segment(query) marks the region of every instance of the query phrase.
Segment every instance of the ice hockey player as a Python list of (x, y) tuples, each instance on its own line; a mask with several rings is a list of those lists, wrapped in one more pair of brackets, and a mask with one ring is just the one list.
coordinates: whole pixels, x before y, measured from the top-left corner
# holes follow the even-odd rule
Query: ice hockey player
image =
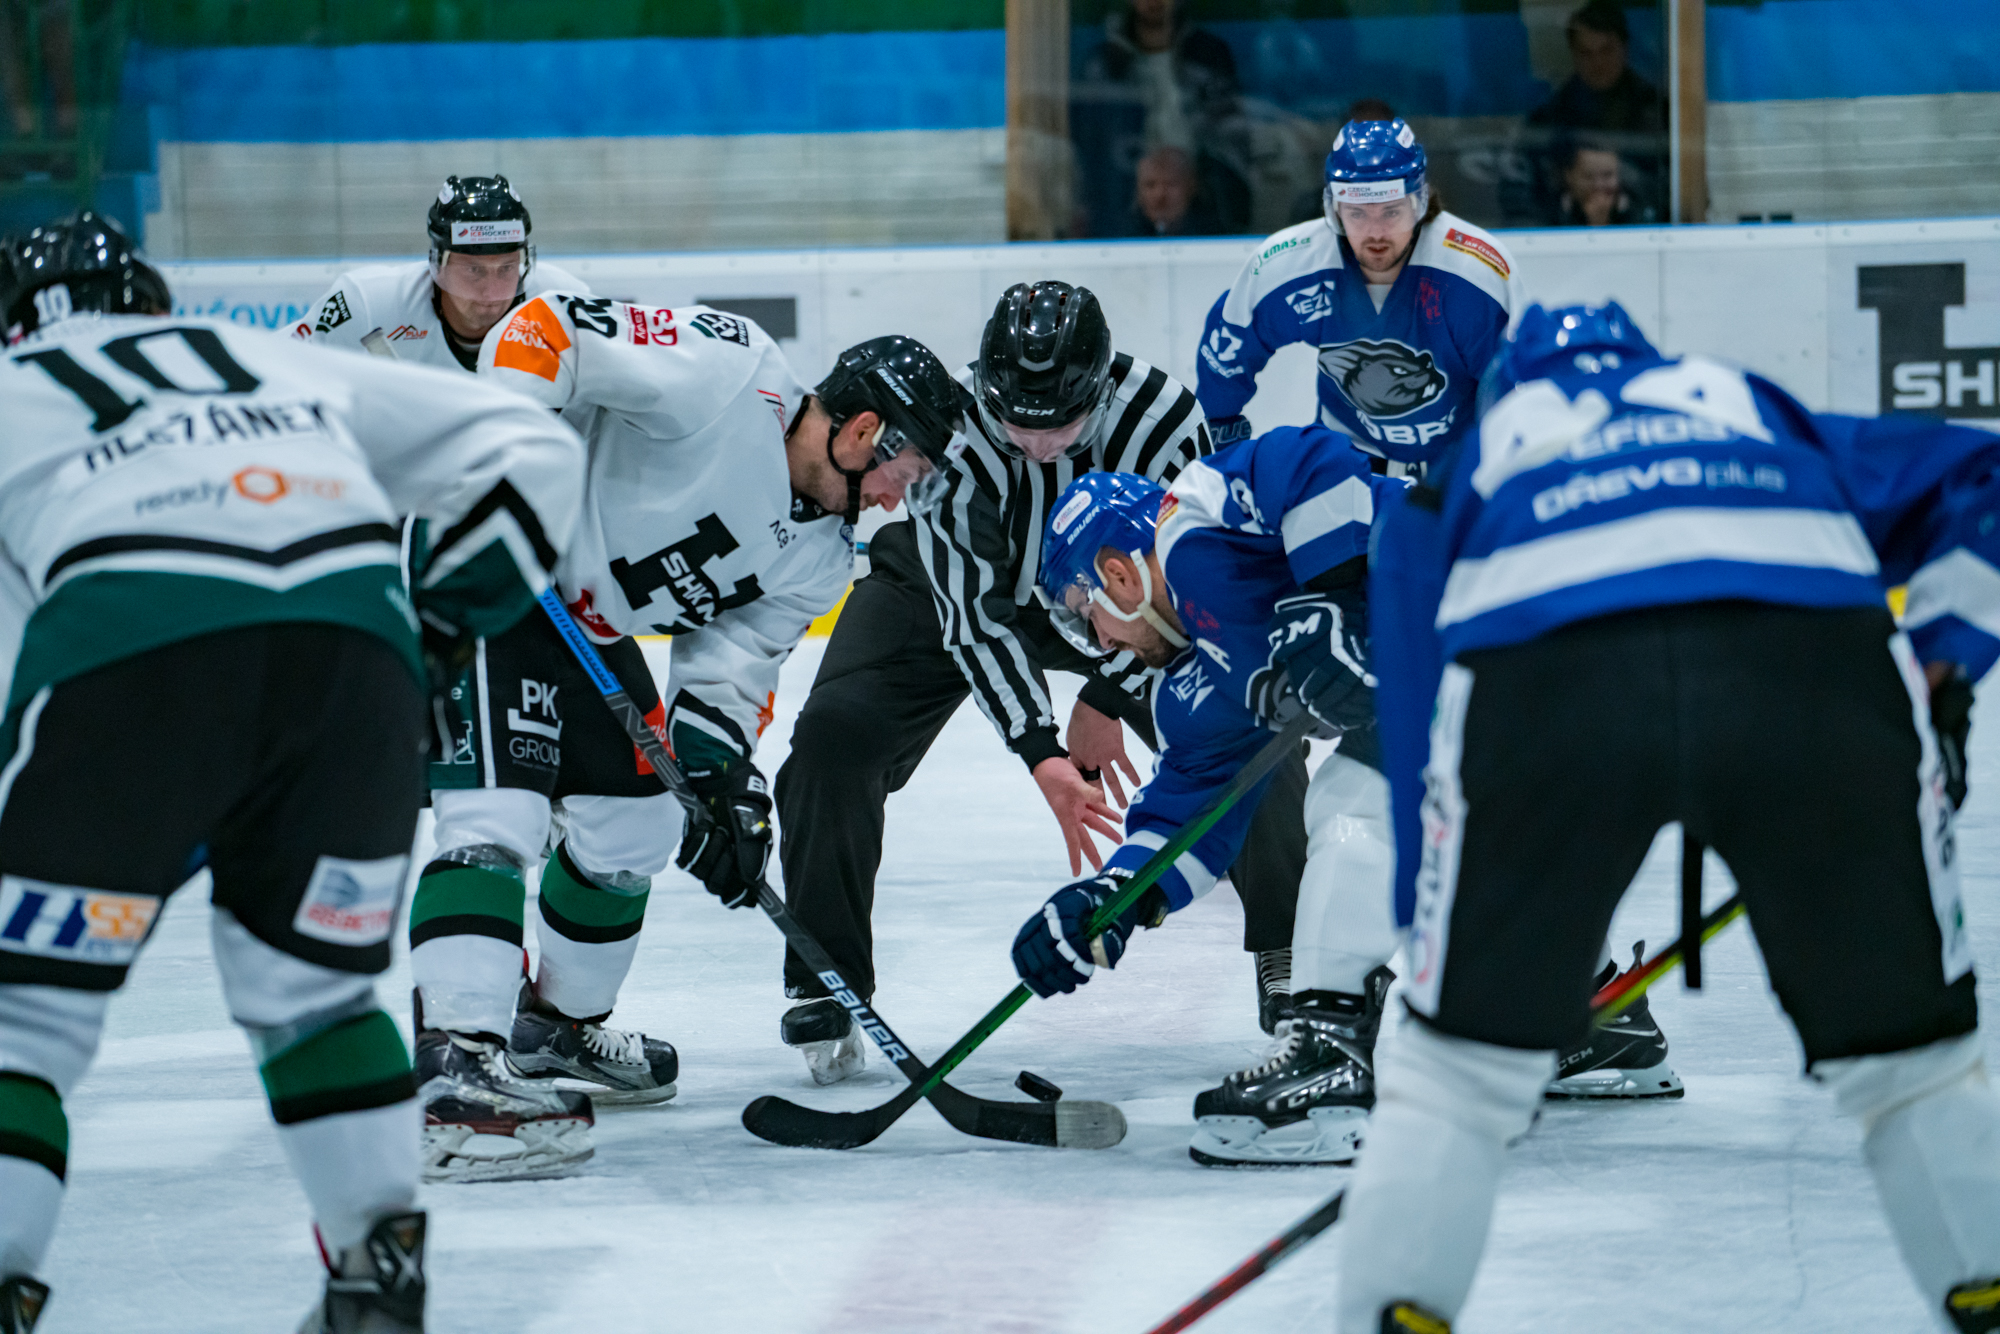
[[(1339, 1331), (1445, 1331), (1467, 1296), (1485, 1241), (1507, 1144), (1527, 1132), (1560, 1048), (1586, 1028), (1592, 964), (1605, 925), (1661, 826), (1678, 820), (1730, 864), (1777, 994), (1800, 1034), (1808, 1070), (1861, 1125), (1863, 1154), (1908, 1269), (1944, 1328), (2000, 1330), (2000, 1111), (1985, 1070), (1953, 851), (1952, 806), (1963, 795), (1964, 703), (2000, 652), (1992, 633), (2000, 439), (1917, 418), (1816, 418), (1770, 382), (1698, 356), (1661, 357), (1617, 305), (1527, 311), (1489, 374), (1480, 426), (1422, 488), (1386, 503), (1372, 583), (1376, 658), (1399, 847), (1421, 847), (1407, 1022), (1384, 1062), (1369, 1140), (1339, 1228)], [(1883, 586), (1909, 581), (1904, 633), (1885, 610)]]
[(1193, 1157), (1204, 1164), (1348, 1162), (1373, 1098), (1372, 1051), (1397, 942), (1387, 792), (1374, 735), (1365, 582), (1375, 490), (1404, 484), (1377, 476), (1337, 434), (1317, 426), (1281, 428), (1189, 464), (1168, 490), (1130, 473), (1089, 473), (1064, 491), (1048, 523), (1040, 581), (1056, 626), (1084, 653), (1126, 652), (1164, 672), (1154, 707), (1161, 751), (1158, 769), (1127, 812), (1125, 840), (1097, 874), (1061, 888), (1022, 928), (1012, 949), (1016, 969), (1036, 993), (1070, 992), (1098, 965), (1115, 966), (1135, 925), (1154, 925), (1208, 891), (1244, 842), (1256, 793), (1240, 801), (1111, 928), (1092, 940), (1083, 924), (1303, 706), (1316, 716), (1315, 735), (1341, 741), (1313, 776), (1303, 807), (1309, 841), (1291, 946), (1293, 1003), (1270, 1060), (1197, 1097)]
[[(1083, 657), (1057, 636), (1032, 591), (1052, 499), (1074, 478), (1094, 470), (1129, 470), (1165, 483), (1211, 448), (1195, 396), (1158, 368), (1116, 350), (1101, 305), (1088, 290), (1046, 279), (1006, 290), (982, 334), (979, 357), (958, 377), (971, 393), (966, 446), (951, 474), (949, 495), (934, 511), (879, 530), (869, 545), (870, 572), (850, 594), (794, 733), (776, 788), (787, 896), (793, 911), (866, 998), (874, 990), (871, 915), (888, 795), (908, 782), (946, 722), (970, 694), (1030, 774), (1062, 827), (1073, 869), (1101, 864), (1095, 837), (1116, 838), (1112, 803), (1124, 804), (1119, 769), (1138, 785), (1123, 743), (1121, 720), (1150, 745), (1149, 668), (1126, 654), (1100, 661)], [(1285, 766), (1234, 880), (1252, 906), (1248, 948), (1276, 954), (1290, 945), (1292, 908), (1305, 841), (1299, 813), (1306, 775), (1302, 760)], [(781, 1024), (785, 1041), (802, 1049), (814, 1079), (830, 1084), (863, 1068), (863, 1038), (801, 959), (791, 954), (786, 961), (786, 995), (799, 1000)], [(1059, 733), (1044, 679), (1054, 669), (1086, 678), (1064, 739)], [(1281, 1000), (1290, 985), (1276, 975), (1271, 996)]]
[(1319, 420), (1383, 461), (1376, 468), (1407, 476), (1471, 427), (1477, 383), (1522, 299), (1514, 261), (1496, 237), (1444, 210), (1426, 181), (1426, 154), (1405, 121), (1352, 121), (1338, 130), (1325, 163), (1324, 217), (1295, 225), (1268, 237), (1209, 313), (1198, 355), (1197, 391), (1219, 446), (1252, 434), (1243, 413), (1273, 352), (1300, 341), (1317, 347)]
[[(436, 1180), (504, 1179), (561, 1173), (592, 1153), (584, 1095), (555, 1085), (557, 1077), (587, 1082), (602, 1099), (653, 1101), (673, 1096), (679, 1061), (669, 1043), (605, 1026), (634, 957), (653, 876), (674, 859), (730, 907), (754, 906), (772, 835), (766, 781), (751, 759), (784, 661), (814, 618), (834, 605), (851, 576), (852, 524), (864, 507), (935, 496), (957, 414), (947, 372), (921, 344), (892, 335), (849, 349), (813, 396), (797, 382), (778, 347), (753, 321), (705, 307), (651, 308), (555, 292), (529, 300), (488, 335), (480, 374), (557, 409), (584, 434), (591, 469), (580, 536), (558, 572), (561, 595), (672, 750), (710, 814), (682, 839), (683, 815), (543, 618), (481, 643), (461, 684), (454, 752), (431, 770), (438, 852), (421, 877), (411, 915), (412, 966), (421, 1015), (416, 1061), (426, 1100), (427, 1172)], [(539, 894), (539, 965), (531, 986), (522, 988), (524, 875), (546, 852)], [(674, 635), (664, 699), (630, 633)]]
[(588, 295), (589, 287), (564, 269), (537, 262), (528, 208), (505, 176), (448, 176), (427, 211), (428, 258), (420, 262), (365, 265), (344, 273), (294, 330), (295, 337), (361, 351), (376, 338), (384, 340), (397, 358), (471, 373), (477, 369), (479, 348), (487, 332), (519, 303), (546, 290)]
[[(464, 376), (329, 354), (225, 321), (169, 317), (169, 290), (111, 222), (85, 213), (0, 244), (0, 312), (9, 346), (0, 368), (0, 549), (0, 658), (8, 669), (0, 771), (0, 1332), (26, 1334), (49, 1295), (36, 1277), (55, 1225), (69, 1153), (64, 1101), (92, 1060), (108, 1006), (172, 892), (204, 867), (213, 879), (213, 945), (228, 1007), (255, 1049), (280, 1141), (307, 1197), (331, 1275), (307, 1334), (413, 1334), (423, 1328), (425, 1214), (414, 1209), (420, 1117), (408, 1054), (371, 981), (386, 968), (420, 804), (426, 670), (527, 613), (578, 518), (583, 454), (572, 433), (530, 402)], [(424, 520), (408, 594), (399, 569), (398, 515)]]

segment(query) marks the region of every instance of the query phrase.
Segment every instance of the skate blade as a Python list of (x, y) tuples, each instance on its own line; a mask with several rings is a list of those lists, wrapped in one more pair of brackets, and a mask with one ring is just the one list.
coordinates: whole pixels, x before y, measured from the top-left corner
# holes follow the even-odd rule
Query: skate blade
[(1554, 1081), (1544, 1092), (1545, 1099), (1553, 1101), (1670, 1099), (1684, 1097), (1685, 1090), (1681, 1080), (1669, 1066), (1661, 1065), (1631, 1070), (1609, 1069), (1585, 1072)]
[(595, 1154), (588, 1124), (579, 1119), (524, 1124), (511, 1136), (479, 1133), (468, 1125), (428, 1125), (423, 1129), (424, 1181), (452, 1183), (531, 1180), (563, 1176)]
[(1312, 1108), (1306, 1121), (1270, 1130), (1253, 1116), (1211, 1116), (1200, 1118), (1189, 1148), (1189, 1156), (1200, 1165), (1222, 1167), (1351, 1166), (1361, 1145), (1368, 1113), (1353, 1107)]
[(1056, 1140), (1058, 1148), (1101, 1149), (1114, 1147), (1124, 1139), (1128, 1127), (1122, 1112), (1113, 1104), (1104, 1102), (1060, 1100), (1054, 1103)]
[(866, 1066), (866, 1050), (858, 1031), (851, 1031), (846, 1037), (803, 1044), (798, 1048), (804, 1056), (809, 1075), (816, 1085), (825, 1086), (841, 1082), (860, 1073)]
[[(657, 1087), (636, 1089), (618, 1088), (585, 1080), (575, 1080), (573, 1084), (576, 1089), (589, 1095), (595, 1108), (616, 1108), (654, 1105), (672, 1100), (677, 1094), (677, 1083), (671, 1082)], [(569, 1087), (572, 1083), (566, 1081), (558, 1086)]]

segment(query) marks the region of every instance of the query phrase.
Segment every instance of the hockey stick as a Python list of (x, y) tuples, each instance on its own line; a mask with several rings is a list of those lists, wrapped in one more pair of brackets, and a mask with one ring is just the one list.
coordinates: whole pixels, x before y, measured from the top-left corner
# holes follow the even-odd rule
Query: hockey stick
[[(781, 1144), (838, 1149), (858, 1147), (874, 1140), (941, 1081), (1035, 994), (1024, 984), (1019, 984), (941, 1057), (922, 1084), (914, 1082), (889, 1102), (864, 1112), (830, 1112), (804, 1107), (773, 1095), (762, 1096), (745, 1108), (744, 1126), (761, 1137)], [(1244, 766), (1245, 767), (1136, 872), (1116, 896), (1086, 924), (1086, 934), (1095, 936), (1129, 908), (1244, 795), (1299, 744), (1316, 720), (1304, 709)]]
[[(1149, 1330), (1146, 1334), (1179, 1334), (1337, 1221), (1346, 1195), (1343, 1188), (1169, 1317)], [(1592, 998), (1593, 1022), (1601, 1026), (1611, 1021), (1682, 960), (1679, 941), (1639, 967), (1608, 984)], [(1701, 919), (1700, 938), (1705, 943), (1745, 911), (1739, 894), (1731, 898)]]
[[(1113, 1104), (1089, 1101), (1011, 1103), (975, 1097), (939, 1080), (926, 1090), (933, 1104), (948, 1123), (966, 1134), (1014, 1142), (1057, 1147), (1104, 1148), (1120, 1143), (1126, 1130), (1123, 1116)], [(688, 810), (690, 819), (709, 817), (676, 762), (560, 599), (552, 586), (539, 595), (539, 603), (616, 718), (676, 799)], [(915, 1085), (929, 1079), (931, 1073), (843, 979), (836, 964), (761, 878), (757, 888), (757, 903), (860, 1027)]]

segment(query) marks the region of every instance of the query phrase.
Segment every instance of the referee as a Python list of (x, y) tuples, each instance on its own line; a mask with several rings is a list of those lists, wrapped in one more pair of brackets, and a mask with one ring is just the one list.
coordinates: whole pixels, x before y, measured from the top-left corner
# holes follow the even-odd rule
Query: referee
[[(1125, 803), (1120, 773), (1136, 790), (1139, 774), (1123, 747), (1121, 721), (1153, 747), (1149, 671), (1129, 654), (1088, 659), (1057, 636), (1034, 593), (1048, 508), (1076, 476), (1095, 469), (1137, 472), (1164, 484), (1213, 447), (1194, 393), (1157, 368), (1114, 349), (1101, 306), (1089, 290), (1046, 279), (1008, 289), (985, 328), (978, 360), (959, 375), (976, 400), (949, 494), (925, 516), (883, 527), (870, 544), (871, 573), (853, 587), (828, 646), (775, 787), (787, 904), (864, 998), (874, 993), (871, 915), (888, 794), (905, 786), (949, 718), (969, 694), (1029, 771), (1063, 831), (1073, 869), (1102, 862), (1094, 840), (1118, 841), (1113, 804)], [(1306, 843), (1301, 806), (1308, 778), (1302, 755), (1281, 768), (1232, 875), (1246, 906), (1246, 950), (1288, 951)], [(802, 959), (787, 952), (785, 993), (801, 1002), (783, 1018), (784, 1040), (802, 1048), (815, 1081), (832, 1084), (863, 1068), (862, 1037)], [(1051, 668), (1086, 677), (1065, 733), (1059, 733), (1045, 678)]]

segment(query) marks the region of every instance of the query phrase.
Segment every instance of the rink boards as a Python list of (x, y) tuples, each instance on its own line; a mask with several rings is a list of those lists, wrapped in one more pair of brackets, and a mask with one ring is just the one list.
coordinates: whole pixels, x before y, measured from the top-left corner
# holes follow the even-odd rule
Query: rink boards
[[(1549, 304), (1617, 298), (1664, 350), (1721, 356), (1772, 378), (1816, 409), (1870, 414), (1896, 407), (1970, 420), (2000, 420), (2000, 218), (1806, 226), (1719, 226), (1670, 229), (1570, 229), (1503, 233), (1531, 298)], [(1103, 301), (1119, 347), (1193, 382), (1196, 347), (1207, 312), (1256, 245), (1251, 237), (1213, 240), (631, 255), (548, 256), (605, 295), (668, 306), (701, 299), (743, 303), (778, 335), (802, 378), (815, 381), (840, 349), (869, 337), (896, 331), (924, 340), (951, 365), (971, 359), (981, 326), (1004, 288), (1016, 281), (1054, 276), (1090, 287)], [(162, 265), (182, 312), (289, 330), (352, 260), (198, 261)], [(1259, 427), (1306, 420), (1312, 412), (1313, 357), (1303, 346), (1279, 354), (1249, 412)]]

